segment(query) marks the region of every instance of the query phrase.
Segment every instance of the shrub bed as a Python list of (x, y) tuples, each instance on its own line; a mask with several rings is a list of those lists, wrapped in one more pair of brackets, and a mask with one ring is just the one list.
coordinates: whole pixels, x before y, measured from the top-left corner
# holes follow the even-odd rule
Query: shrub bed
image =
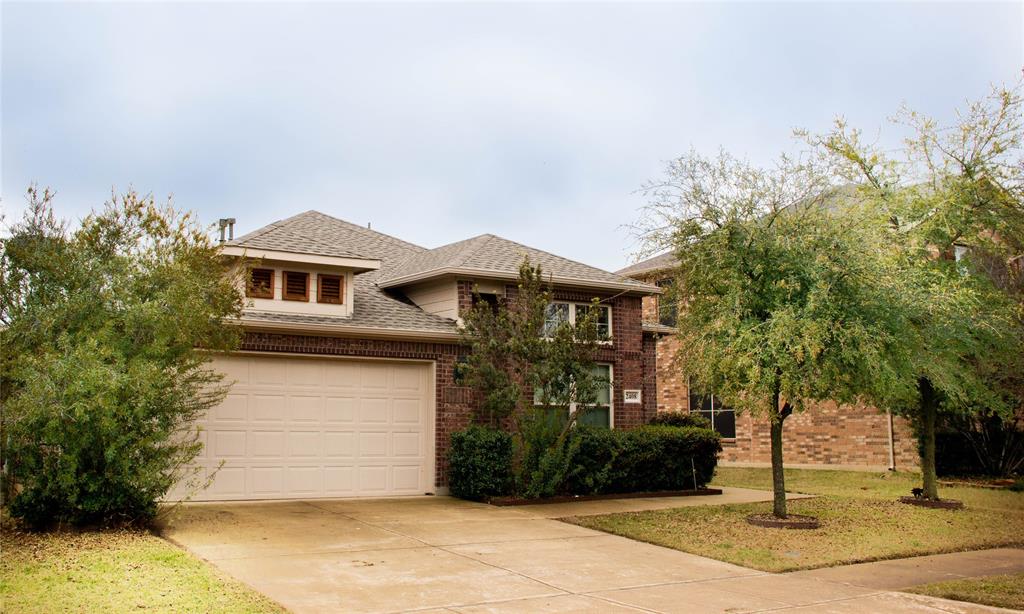
[(650, 419), (648, 425), (661, 426), (690, 427), (709, 429), (713, 428), (710, 420), (702, 415), (695, 413), (675, 411), (669, 412), (660, 412)]
[(513, 443), (512, 436), (506, 432), (474, 425), (465, 430), (452, 433), (449, 455), (449, 486), (451, 494), (460, 498), (479, 501), (489, 497), (509, 494), (512, 482), (513, 452)]
[[(565, 463), (562, 479), (555, 489), (554, 495), (589, 495), (642, 492), (676, 491), (702, 488), (712, 479), (721, 447), (720, 436), (708, 428), (649, 425), (629, 430), (612, 430), (596, 427), (576, 426), (562, 442), (563, 453), (552, 456)], [(477, 501), (494, 496), (527, 494), (514, 492), (514, 484), (524, 484), (524, 479), (514, 480), (512, 437), (505, 432), (475, 426), (453, 434), (450, 458), (450, 487), (453, 495)]]

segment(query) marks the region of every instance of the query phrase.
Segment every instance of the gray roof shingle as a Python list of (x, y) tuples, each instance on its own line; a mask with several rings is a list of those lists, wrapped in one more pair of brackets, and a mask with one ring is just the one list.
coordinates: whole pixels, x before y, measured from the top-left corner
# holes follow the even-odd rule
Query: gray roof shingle
[[(315, 211), (308, 211), (277, 222), (245, 235), (227, 244), (263, 249), (272, 249), (314, 254), (379, 259), (383, 267), (425, 250), (425, 248), (367, 228)], [(355, 276), (353, 314), (349, 317), (339, 317), (246, 310), (242, 318), (243, 323), (312, 324), (331, 326), (340, 329), (377, 329), (383, 331), (405, 331), (427, 333), (454, 334), (457, 330), (455, 322), (426, 312), (383, 291), (375, 282), (381, 271), (377, 270)]]
[(628, 277), (638, 277), (647, 275), (654, 272), (670, 269), (676, 265), (676, 259), (673, 252), (665, 252), (616, 271), (617, 274)]
[(390, 296), (360, 275), (355, 280), (355, 295), (352, 317), (341, 317), (246, 310), (241, 321), (254, 323), (269, 322), (283, 324), (314, 324), (335, 327), (340, 330), (349, 329), (373, 329), (384, 331), (427, 333), (436, 333), (440, 336), (452, 336), (457, 334), (457, 326), (453, 320), (427, 313), (417, 307)]
[(516, 278), (524, 257), (528, 257), (532, 264), (539, 264), (546, 275), (552, 276), (556, 283), (579, 282), (590, 286), (651, 291), (651, 286), (634, 280), (490, 234), (485, 234), (473, 238), (413, 254), (401, 262), (390, 266), (382, 267), (378, 281), (382, 287), (395, 287), (434, 276), (452, 273), (474, 273), (512, 279)]
[(642, 324), (642, 331), (647, 332), (663, 334), (673, 334), (677, 332), (676, 328), (662, 324), (658, 322), (650, 322), (644, 321)]
[(328, 326), (341, 331), (348, 329), (374, 329), (384, 332), (411, 332), (445, 337), (457, 334), (457, 326), (453, 320), (430, 314), (383, 289), (391, 282), (411, 275), (455, 268), (472, 270), (515, 278), (524, 255), (557, 279), (576, 279), (592, 285), (651, 291), (652, 286), (491, 235), (484, 235), (431, 250), (361, 226), (315, 211), (307, 211), (246, 234), (226, 244), (252, 248), (381, 260), (381, 268), (355, 276), (353, 314), (349, 317), (339, 317), (246, 310), (241, 321), (248, 324), (307, 325)]
[(270, 224), (226, 243), (226, 245), (320, 255), (381, 260), (387, 257), (403, 257), (414, 250), (423, 250), (423, 248), (319, 212), (311, 210)]

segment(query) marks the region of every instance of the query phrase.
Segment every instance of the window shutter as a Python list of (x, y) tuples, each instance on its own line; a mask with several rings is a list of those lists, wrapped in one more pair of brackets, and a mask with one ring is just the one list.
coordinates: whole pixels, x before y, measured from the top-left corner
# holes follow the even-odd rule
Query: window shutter
[(294, 272), (284, 271), (284, 287), (283, 298), (287, 300), (308, 301), (308, 294), (309, 274), (302, 272)]
[(251, 269), (249, 273), (249, 277), (246, 290), (246, 296), (253, 298), (274, 298), (274, 269)]
[(318, 281), (317, 302), (321, 303), (336, 304), (343, 304), (344, 285), (342, 277), (337, 275), (329, 275), (319, 274), (317, 279)]

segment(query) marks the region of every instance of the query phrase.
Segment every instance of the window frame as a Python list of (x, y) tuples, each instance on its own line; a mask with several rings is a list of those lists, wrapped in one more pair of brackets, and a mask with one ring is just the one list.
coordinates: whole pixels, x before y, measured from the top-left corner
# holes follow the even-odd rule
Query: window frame
[[(549, 303), (548, 307), (555, 305), (568, 305), (567, 318), (569, 325), (576, 326), (576, 313), (578, 307), (589, 308), (595, 307), (592, 303), (588, 303), (554, 300)], [(611, 343), (613, 336), (613, 311), (611, 305), (601, 303), (595, 306), (605, 310), (607, 314), (607, 331), (606, 336), (600, 339), (598, 343)], [(546, 314), (543, 333), (545, 337), (549, 337), (547, 312)]]
[[(695, 413), (702, 416), (706, 414), (710, 413), (709, 419), (713, 430), (721, 436), (723, 441), (731, 442), (736, 440), (736, 412), (735, 408), (726, 407), (720, 410), (716, 408), (718, 398), (713, 392), (709, 395), (704, 395), (693, 392), (690, 378), (687, 378), (687, 389), (688, 393), (687, 397), (688, 409), (688, 413)], [(715, 426), (715, 416), (716, 412), (720, 413), (731, 412), (733, 424), (733, 434), (732, 437), (723, 435)], [(699, 396), (710, 396), (710, 403), (711, 407), (710, 412), (700, 409), (694, 410), (692, 401), (696, 393)]]
[[(250, 267), (246, 279), (246, 298), (272, 299), (275, 297), (275, 276), (276, 272), (274, 268), (254, 267)], [(252, 274), (257, 271), (265, 271), (269, 273), (269, 284), (266, 292), (262, 292), (258, 293), (254, 291)]]
[[(282, 273), (282, 300), (305, 302), (309, 302), (310, 284), (310, 273), (301, 271), (290, 271), (284, 270)], [(305, 280), (305, 291), (303, 295), (291, 294), (288, 290), (288, 279), (290, 275), (303, 276)]]
[[(654, 283), (665, 291), (661, 294), (656, 296), (658, 323), (667, 326), (674, 327), (678, 326), (679, 308), (678, 300), (673, 300), (667, 305), (663, 299), (669, 298), (665, 293), (672, 293), (672, 289), (675, 284), (675, 280), (671, 278), (663, 278)], [(665, 320), (671, 320), (670, 322)]]
[[(345, 275), (341, 274), (317, 273), (317, 293), (316, 302), (324, 304), (341, 305), (345, 304)], [(337, 299), (329, 298), (325, 300), (323, 296), (323, 287), (321, 281), (324, 278), (336, 280), (338, 281), (339, 294)], [(308, 293), (308, 285), (307, 287), (307, 295)]]
[[(614, 363), (596, 362), (594, 367), (607, 367), (608, 371), (608, 394), (609, 400), (607, 405), (600, 403), (595, 403), (593, 407), (608, 407), (608, 429), (615, 429), (615, 403), (614, 372)], [(568, 412), (569, 417), (572, 417), (576, 412), (581, 404), (574, 401), (568, 404), (565, 408)], [(537, 390), (535, 389), (533, 393), (533, 406), (537, 408), (543, 408), (543, 406), (537, 403)], [(554, 406), (546, 409), (562, 410), (562, 406)], [(574, 384), (570, 381), (570, 387)]]

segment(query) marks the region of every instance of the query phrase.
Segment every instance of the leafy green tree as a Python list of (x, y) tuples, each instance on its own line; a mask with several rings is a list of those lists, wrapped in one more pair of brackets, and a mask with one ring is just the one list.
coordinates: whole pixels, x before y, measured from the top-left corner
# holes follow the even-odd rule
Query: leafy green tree
[(903, 373), (907, 359), (902, 310), (892, 309), (894, 287), (887, 281), (885, 261), (877, 256), (878, 237), (850, 205), (842, 217), (830, 211), (846, 194), (832, 185), (828, 168), (783, 157), (773, 169), (761, 169), (722, 153), (711, 159), (692, 153), (669, 163), (664, 179), (646, 186), (650, 202), (638, 227), (652, 251), (672, 248), (679, 262), (674, 289), (682, 306), (677, 320), (681, 364), (698, 388), (713, 392), (733, 407), (767, 418), (770, 424), (775, 517), (787, 517), (783, 465), (783, 422), (810, 402), (829, 400), (850, 404), (882, 393), (890, 397), (906, 394)]
[(235, 347), (239, 330), (227, 320), (239, 316), (242, 302), (234, 272), (194, 218), (131, 192), (113, 198), (102, 211), (90, 215), (73, 231), (53, 214), (52, 193), (29, 188), (27, 213), (0, 243), (0, 342), (2, 346), (2, 448), (5, 490), (11, 513), (38, 527), (49, 523), (100, 524), (146, 520), (155, 514), (158, 502), (179, 479), (191, 479), (187, 466), (201, 448), (191, 422), (221, 400), (226, 392), (220, 375), (208, 367), (213, 352)]
[[(565, 444), (569, 431), (594, 404), (600, 387), (610, 383), (595, 370), (594, 359), (601, 340), (598, 331), (596, 309), (584, 310), (574, 323), (556, 318), (551, 306), (553, 295), (550, 283), (545, 281), (541, 267), (524, 260), (521, 266), (516, 290), (495, 305), (477, 297), (471, 310), (463, 316), (462, 339), (470, 351), (460, 370), (464, 383), (477, 391), (482, 397), (476, 419), (491, 426), (506, 425), (515, 427), (518, 452), (518, 483), (520, 489), (534, 496), (548, 493), (559, 484), (566, 468)], [(568, 414), (570, 404), (577, 408), (576, 413)]]
[(910, 132), (899, 158), (861, 141), (861, 133), (838, 120), (832, 133), (809, 140), (833, 159), (838, 176), (859, 185), (858, 193), (888, 237), (882, 247), (888, 251), (905, 300), (901, 304), (916, 337), (910, 374), (916, 390), (909, 404), (895, 399), (893, 406), (913, 421), (920, 436), (924, 496), (938, 499), (935, 454), (935, 426), (939, 413), (964, 416), (1007, 415), (1022, 408), (1020, 373), (1022, 348), (1020, 279), (1024, 237), (1024, 158), (1022, 154), (1022, 103), (1019, 86), (1015, 89), (995, 88), (988, 98), (969, 104), (953, 126), (941, 126), (933, 120), (904, 108), (896, 118), (896, 123)]

